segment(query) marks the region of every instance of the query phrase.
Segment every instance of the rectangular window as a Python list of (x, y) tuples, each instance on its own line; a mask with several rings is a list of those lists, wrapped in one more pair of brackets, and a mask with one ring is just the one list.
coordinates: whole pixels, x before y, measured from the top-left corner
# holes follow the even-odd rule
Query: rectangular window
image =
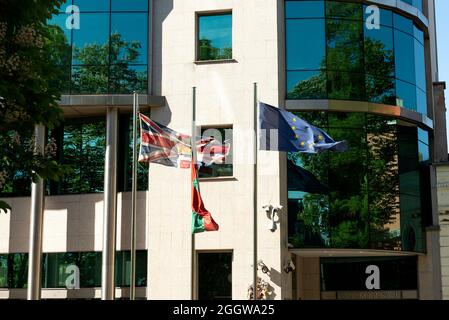
[(220, 60), (225, 60), (232, 59), (232, 12), (223, 12), (225, 13), (207, 14), (198, 14), (197, 23), (198, 27), (197, 42), (197, 60), (201, 61)]
[(225, 159), (223, 163), (218, 164), (213, 164), (209, 166), (201, 166), (199, 170), (199, 177), (202, 178), (227, 177), (233, 176), (233, 150), (232, 143), (233, 131), (232, 127), (223, 127), (219, 128), (209, 127), (203, 127), (201, 130), (201, 137), (204, 138), (213, 137), (221, 143), (223, 144), (226, 143), (230, 145), (229, 153)]
[(74, 0), (73, 3), (79, 7), (81, 13), (78, 17), (80, 26), (71, 28), (70, 23), (74, 24), (77, 20), (63, 10), (49, 19), (49, 25), (54, 26), (65, 41), (55, 48), (55, 55), (63, 71), (60, 78), (63, 94), (129, 94), (135, 91), (145, 94), (148, 90), (148, 32), (149, 17), (148, 10), (148, 0), (99, 0), (95, 1), (87, 0)]
[(199, 300), (232, 300), (232, 252), (220, 252), (215, 253), (198, 253), (198, 296)]

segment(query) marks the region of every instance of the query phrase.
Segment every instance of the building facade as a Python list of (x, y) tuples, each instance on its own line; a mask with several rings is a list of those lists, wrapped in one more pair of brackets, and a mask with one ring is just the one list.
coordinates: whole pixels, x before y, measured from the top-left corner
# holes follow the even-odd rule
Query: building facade
[[(325, 1), (321, 0), (219, 0), (215, 1), (149, 0), (70, 0), (50, 22), (64, 34), (66, 42), (61, 51), (60, 67), (66, 71), (61, 102), (66, 120), (62, 127), (47, 132), (58, 145), (57, 159), (73, 166), (73, 173), (58, 183), (48, 183), (46, 189), (43, 239), (42, 298), (100, 298), (102, 254), (105, 238), (116, 242), (115, 272), (116, 298), (129, 295), (131, 183), (131, 123), (132, 91), (139, 91), (141, 111), (178, 132), (191, 133), (193, 93), (195, 87), (196, 131), (231, 141), (231, 151), (225, 164), (200, 169), (201, 191), (206, 204), (221, 230), (191, 236), (190, 171), (152, 164), (139, 166), (137, 217), (137, 297), (151, 299), (247, 299), (249, 286), (253, 283), (254, 247), (253, 226), (256, 209), (258, 276), (268, 284), (268, 299), (441, 299), (445, 278), (441, 268), (440, 235), (436, 185), (436, 162), (442, 162), (437, 151), (445, 136), (444, 101), (438, 98), (434, 0)], [(314, 155), (260, 151), (254, 157), (254, 100), (285, 108), (329, 133), (336, 140), (348, 140), (349, 150), (344, 153), (326, 152)], [(9, 214), (0, 216), (0, 298), (26, 298), (27, 264), (30, 222), (30, 180), (19, 172), (3, 197), (13, 208)], [(79, 267), (79, 289), (67, 290), (68, 266)], [(283, 206), (272, 221), (265, 211), (266, 205)], [(105, 218), (116, 217), (116, 233), (105, 227)], [(304, 168), (315, 177), (314, 183), (303, 179)], [(257, 158), (257, 191), (254, 195), (254, 163)]]

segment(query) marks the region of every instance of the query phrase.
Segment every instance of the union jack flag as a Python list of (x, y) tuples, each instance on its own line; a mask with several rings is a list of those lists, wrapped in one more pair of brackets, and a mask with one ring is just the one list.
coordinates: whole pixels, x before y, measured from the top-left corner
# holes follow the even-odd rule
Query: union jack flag
[[(186, 169), (190, 168), (192, 159), (191, 136), (182, 134), (154, 121), (140, 113), (141, 139), (141, 143), (139, 157), (139, 162), (151, 162), (173, 167)], [(199, 164), (207, 166), (216, 163), (223, 163), (230, 150), (230, 144), (226, 142), (222, 144), (212, 136), (205, 139), (200, 139), (196, 141), (198, 155), (197, 160)]]

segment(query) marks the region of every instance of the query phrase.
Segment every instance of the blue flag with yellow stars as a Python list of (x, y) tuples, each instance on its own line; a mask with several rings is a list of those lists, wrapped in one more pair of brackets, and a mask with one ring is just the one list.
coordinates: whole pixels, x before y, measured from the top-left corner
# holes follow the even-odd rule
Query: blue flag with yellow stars
[(348, 150), (347, 141), (342, 141), (336, 142), (324, 131), (308, 123), (294, 114), (290, 112), (268, 105), (264, 103), (259, 103), (259, 147), (261, 150), (309, 153), (318, 153), (326, 150), (330, 150), (340, 152), (344, 152)]

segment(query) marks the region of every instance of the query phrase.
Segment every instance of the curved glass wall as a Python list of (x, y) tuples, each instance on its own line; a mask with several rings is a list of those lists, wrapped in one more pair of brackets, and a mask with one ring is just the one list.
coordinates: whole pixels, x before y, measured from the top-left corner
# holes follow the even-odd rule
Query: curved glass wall
[(328, 1), (297, 1), (285, 0), (286, 31), (286, 75), (287, 99), (334, 99), (364, 101), (401, 106), (427, 115), (426, 80), (424, 48), (424, 33), (409, 19), (385, 9), (380, 9), (378, 24), (373, 17), (374, 12), (368, 7), (360, 3)]
[(346, 140), (349, 144), (349, 150), (343, 153), (327, 152), (313, 154), (289, 153), (288, 177), (289, 203), (289, 242), (296, 248), (339, 248), (389, 250), (398, 250), (420, 252), (425, 250), (423, 226), (431, 212), (428, 208), (426, 192), (421, 183), (428, 171), (427, 162), (429, 158), (428, 132), (406, 122), (392, 118), (362, 113), (300, 112), (297, 114), (310, 123), (323, 129), (336, 140)]
[[(63, 90), (65, 94), (112, 94), (131, 93), (135, 90), (141, 93), (148, 93), (148, 25), (149, 17), (148, 0), (99, 0), (95, 1), (87, 0), (67, 0), (60, 10), (59, 14), (54, 16), (48, 24), (58, 27), (65, 37), (65, 48), (60, 48), (59, 52), (64, 52), (60, 59), (60, 65), (65, 71)], [(71, 8), (80, 12), (70, 11)]]

